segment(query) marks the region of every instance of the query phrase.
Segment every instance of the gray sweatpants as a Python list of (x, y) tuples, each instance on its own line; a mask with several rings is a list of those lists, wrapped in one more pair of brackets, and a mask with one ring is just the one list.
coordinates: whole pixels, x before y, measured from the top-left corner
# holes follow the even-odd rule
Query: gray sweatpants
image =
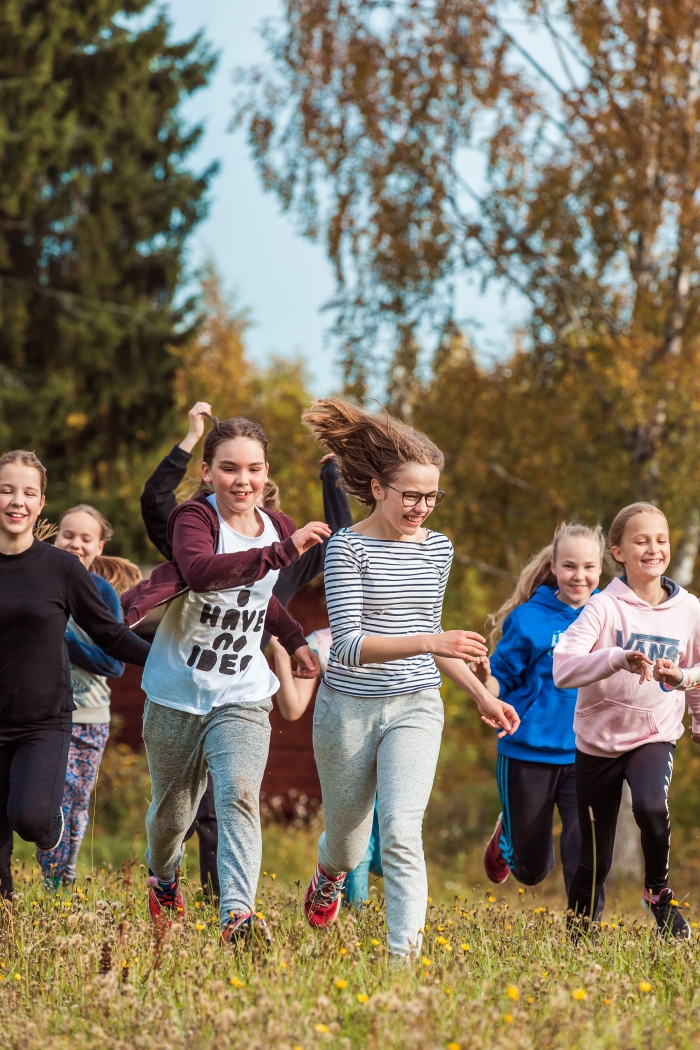
[(375, 792), (377, 796), (382, 865), (384, 873), (389, 948), (394, 955), (416, 955), (420, 949), (427, 905), (427, 877), (422, 842), (422, 823), (434, 780), (444, 719), (442, 701), (437, 688), (385, 698), (357, 696), (335, 691), (322, 682), (316, 700), (313, 731), (314, 751), (322, 788), (325, 829), (319, 841), (319, 862), (330, 875), (354, 869), (364, 856), (371, 835)]
[(181, 860), (183, 839), (194, 819), (207, 783), (207, 768), (211, 772), (219, 831), (217, 861), (221, 889), (220, 910), (222, 924), (228, 919), (230, 912), (253, 911), (261, 863), (262, 847), (259, 806), (259, 793), (269, 751), (271, 701), (267, 699), (256, 703), (223, 705), (202, 716), (171, 709), (148, 699), (144, 710), (143, 733), (152, 785), (152, 799), (146, 815), (147, 847), (146, 857), (151, 870), (161, 881), (171, 881)]

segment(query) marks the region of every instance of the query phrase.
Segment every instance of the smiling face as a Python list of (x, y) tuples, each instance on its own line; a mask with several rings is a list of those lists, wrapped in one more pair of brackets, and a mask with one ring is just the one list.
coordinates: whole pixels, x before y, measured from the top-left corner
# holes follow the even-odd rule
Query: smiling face
[(36, 468), (17, 462), (4, 464), (0, 470), (0, 529), (8, 539), (16, 540), (21, 537), (30, 535), (37, 519), (46, 502), (41, 490), (41, 475)]
[(372, 490), (377, 502), (373, 514), (380, 514), (390, 529), (397, 534), (410, 538), (415, 537), (434, 508), (428, 506), (424, 498), (413, 506), (406, 507), (403, 503), (401, 492), (434, 493), (439, 487), (440, 474), (437, 467), (431, 464), (409, 463), (402, 466), (397, 472), (391, 482), (391, 486), (386, 486), (375, 480), (372, 481)]
[(602, 569), (601, 557), (599, 544), (593, 540), (584, 536), (565, 536), (558, 542), (556, 560), (551, 563), (552, 571), (557, 580), (559, 600), (574, 608), (578, 608), (585, 604), (598, 585)]
[(56, 547), (71, 552), (79, 558), (86, 569), (90, 569), (96, 557), (102, 554), (104, 543), (102, 536), (102, 527), (98, 520), (91, 514), (84, 511), (75, 511), (64, 516), (61, 522), (58, 534), (54, 542)]
[(232, 513), (246, 513), (252, 509), (261, 496), (268, 473), (268, 467), (262, 445), (256, 440), (245, 437), (236, 437), (220, 443), (217, 448), (211, 466), (202, 463), (202, 476), (205, 482), (212, 485), (218, 504)]
[(670, 541), (667, 521), (662, 513), (641, 512), (632, 516), (627, 523), (619, 546), (611, 546), (612, 554), (616, 561), (624, 565), (625, 573), (631, 586), (632, 581), (647, 584), (663, 575), (670, 561)]

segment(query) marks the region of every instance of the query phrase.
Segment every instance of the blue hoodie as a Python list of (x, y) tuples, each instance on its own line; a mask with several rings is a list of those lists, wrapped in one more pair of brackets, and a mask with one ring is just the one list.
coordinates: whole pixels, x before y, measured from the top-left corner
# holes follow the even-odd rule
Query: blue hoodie
[(556, 688), (553, 679), (553, 649), (560, 637), (578, 617), (584, 608), (574, 609), (556, 598), (554, 589), (544, 585), (539, 587), (530, 600), (514, 609), (503, 622), (503, 634), (491, 659), (491, 673), (499, 681), (501, 698), (514, 706), (522, 722), (513, 735), (498, 740), (497, 751), (505, 756), (528, 761), (557, 764), (572, 764), (575, 760), (575, 738), (573, 720), (578, 690), (571, 688)]

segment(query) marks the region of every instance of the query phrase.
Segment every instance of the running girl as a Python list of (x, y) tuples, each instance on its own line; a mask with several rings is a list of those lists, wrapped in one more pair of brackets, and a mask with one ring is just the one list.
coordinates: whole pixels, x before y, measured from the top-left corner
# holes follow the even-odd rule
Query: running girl
[[(670, 560), (669, 527), (661, 510), (643, 501), (623, 508), (614, 519), (608, 536), (611, 553), (624, 575), (613, 580), (603, 592), (592, 597), (581, 614), (559, 641), (554, 652), (554, 681), (559, 688), (579, 688), (574, 723), (576, 738), (575, 776), (581, 838), (580, 860), (567, 894), (570, 910), (575, 916), (589, 916), (592, 902), (594, 915), (602, 885), (610, 869), (623, 780), (630, 785), (635, 819), (640, 829), (645, 866), (643, 905), (654, 916), (659, 933), (687, 939), (691, 933), (668, 885), (670, 834), (668, 799), (676, 740), (683, 734), (684, 696), (651, 680), (656, 658), (670, 659), (682, 667), (690, 667), (700, 659), (700, 602), (664, 575)], [(700, 689), (685, 694), (695, 717), (700, 716)], [(594, 872), (593, 837), (589, 809), (593, 815), (596, 851)]]
[[(72, 694), (75, 706), (62, 807), (65, 827), (61, 842), (52, 850), (37, 850), (37, 856), (47, 887), (54, 889), (75, 881), (77, 859), (89, 820), (89, 803), (109, 733), (111, 692), (106, 679), (123, 675), (124, 664), (107, 656), (71, 618), (66, 631), (66, 640), (70, 662)], [(87, 504), (81, 504), (64, 512), (60, 519), (54, 545), (75, 555), (92, 575), (92, 580), (113, 617), (121, 622), (122, 614), (118, 593), (110, 583), (95, 571), (96, 563), (105, 562), (114, 570), (122, 559), (101, 559), (104, 545), (114, 535), (111, 525), (99, 511)]]
[(525, 885), (537, 885), (547, 877), (554, 864), (552, 829), (555, 804), (562, 820), (560, 847), (564, 879), (567, 892), (578, 862), (580, 838), (574, 777), (575, 743), (573, 724), (576, 690), (556, 688), (552, 677), (553, 649), (561, 635), (575, 622), (600, 580), (605, 541), (601, 528), (562, 523), (555, 531), (553, 542), (537, 554), (522, 572), (514, 593), (491, 619), (494, 628), (489, 639), (492, 645), (503, 632), (492, 657), (473, 665), (477, 676), (495, 696), (503, 695), (517, 710), (522, 722), (514, 735), (497, 740), (497, 778), (502, 810), (483, 859), (488, 878), (495, 883), (503, 883), (511, 872)]
[(64, 836), (62, 801), (71, 736), (73, 707), (70, 672), (64, 637), (69, 616), (113, 659), (144, 665), (150, 646), (116, 621), (103, 601), (90, 574), (74, 555), (35, 538), (33, 530), (45, 502), (46, 470), (33, 452), (18, 450), (0, 455), (0, 679), (3, 685), (0, 706), (0, 894), (8, 898), (12, 893), (11, 858), (14, 832), (43, 849), (54, 849)]
[(319, 861), (305, 895), (305, 914), (311, 926), (325, 927), (337, 917), (345, 874), (360, 863), (368, 846), (377, 794), (390, 953), (400, 961), (410, 961), (419, 951), (427, 904), (427, 877), (422, 845), (422, 822), (434, 778), (443, 724), (440, 670), (476, 698), (484, 722), (512, 734), (520, 721), (513, 708), (491, 696), (463, 662), (486, 654), (483, 638), (468, 631), (442, 631), (440, 623), (443, 597), (452, 560), (452, 546), (446, 537), (423, 526), (443, 494), (438, 485), (444, 458), (438, 448), (424, 435), (385, 414), (373, 416), (335, 397), (318, 401), (304, 417), (319, 441), (336, 453), (343, 486), (371, 511), (360, 524), (339, 531), (330, 541), (325, 566), (325, 585), (333, 641), (328, 666), (317, 696), (314, 717), (314, 750), (321, 782), (326, 828), (319, 841)]
[[(211, 772), (219, 828), (218, 867), (223, 940), (236, 941), (251, 934), (261, 854), (259, 791), (269, 749), (271, 697), (279, 686), (259, 648), (263, 627), (276, 635), (298, 664), (300, 677), (314, 677), (319, 671), (318, 659), (307, 644), (301, 629), (271, 594), (280, 568), (298, 559), (309, 548), (323, 541), (330, 531), (325, 523), (313, 522), (298, 531), (286, 515), (256, 507), (268, 475), (267, 442), (260, 425), (246, 418), (215, 422), (203, 445), (202, 482), (213, 489), (179, 505), (169, 518), (168, 531), (174, 562), (156, 567), (149, 580), (124, 597), (128, 617), (169, 599), (144, 672), (143, 686), (147, 696), (143, 732), (152, 783), (152, 799), (146, 818), (149, 872), (149, 910), (154, 922), (186, 909), (177, 878), (183, 839), (193, 820)], [(256, 926), (267, 939), (267, 930), (261, 920)]]

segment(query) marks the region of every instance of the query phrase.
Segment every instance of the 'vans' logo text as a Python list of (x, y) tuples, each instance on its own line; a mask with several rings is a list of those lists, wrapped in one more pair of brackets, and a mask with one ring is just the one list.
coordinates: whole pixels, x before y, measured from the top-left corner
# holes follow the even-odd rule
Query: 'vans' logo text
[(664, 658), (676, 662), (678, 658), (680, 640), (666, 637), (633, 633), (625, 644), (622, 631), (616, 630), (616, 645), (627, 651), (640, 652), (648, 656), (652, 661), (658, 658)]

